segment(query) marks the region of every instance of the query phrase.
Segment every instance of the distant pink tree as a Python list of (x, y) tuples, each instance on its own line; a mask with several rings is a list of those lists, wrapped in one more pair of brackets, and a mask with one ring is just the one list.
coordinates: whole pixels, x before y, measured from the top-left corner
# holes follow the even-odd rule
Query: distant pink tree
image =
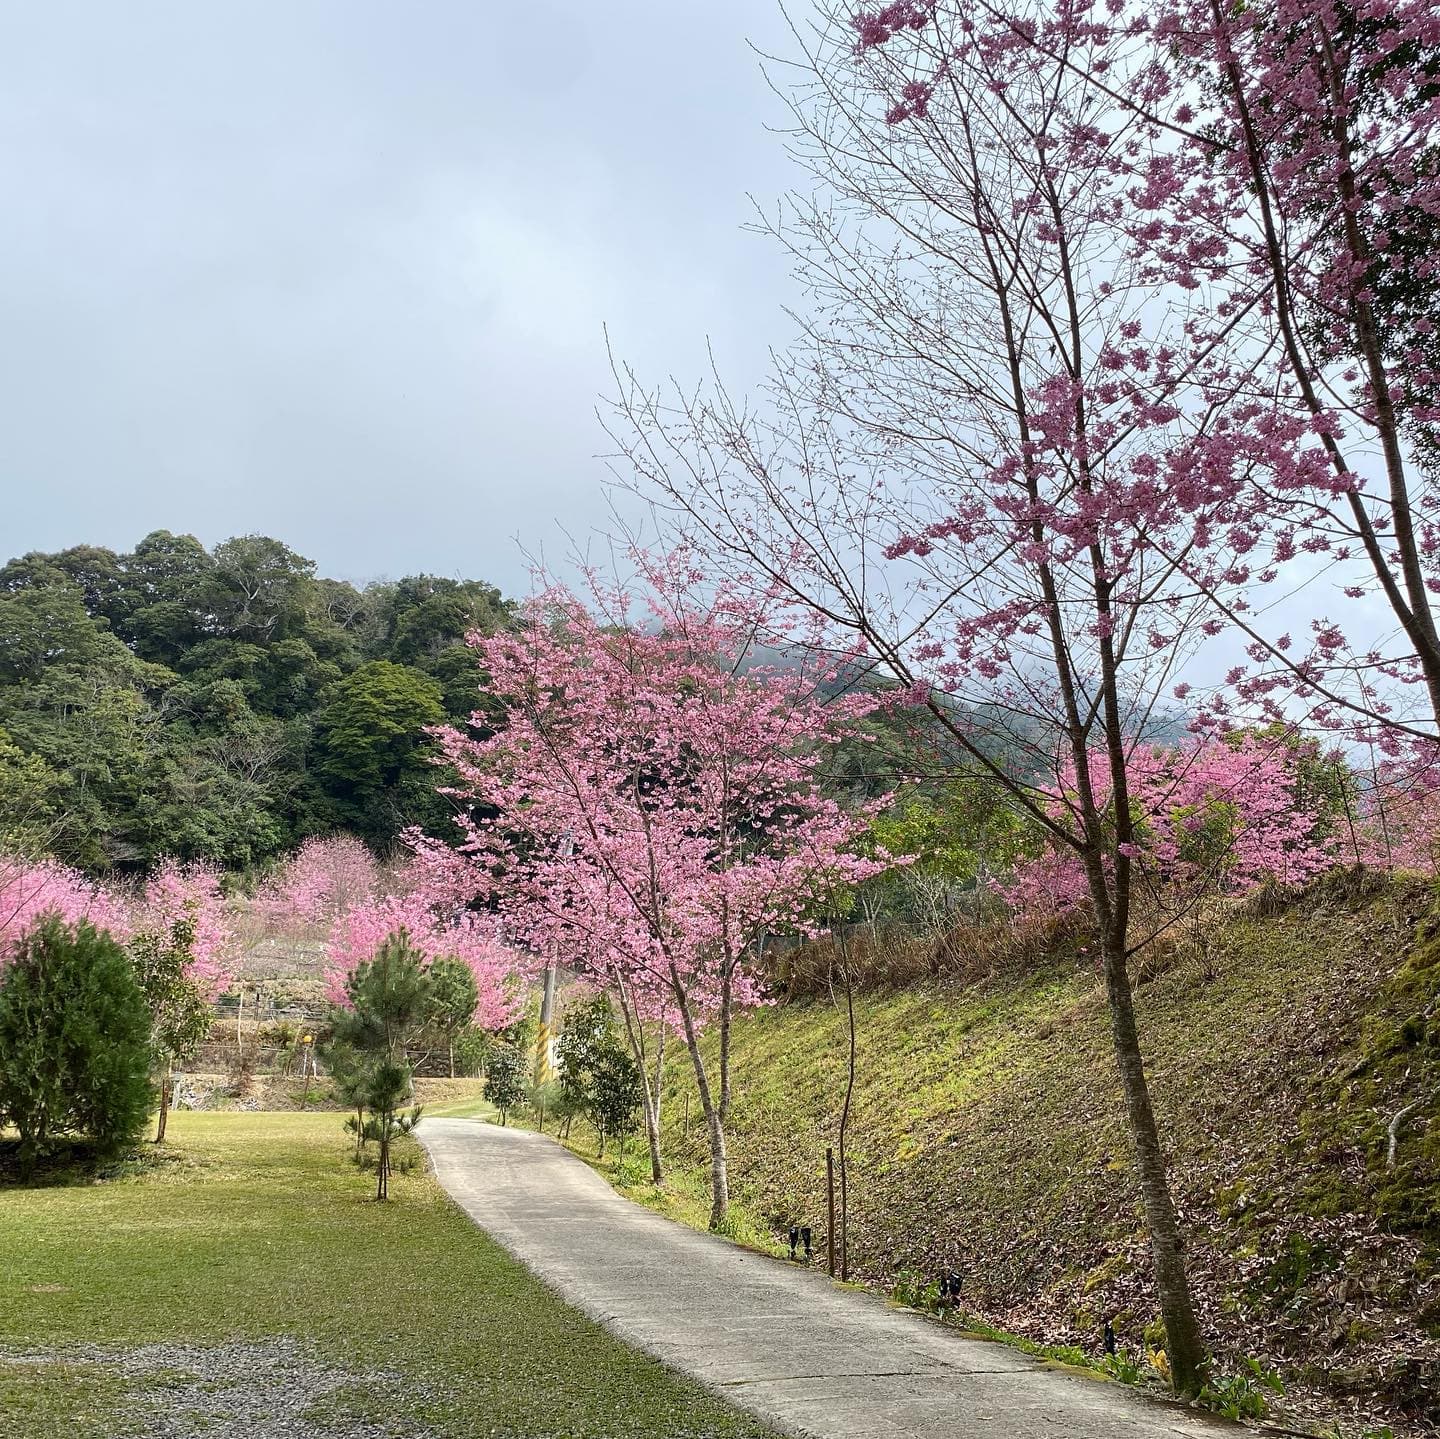
[(1434, 765), (1416, 764), (1413, 752), (1402, 762), (1383, 762), (1355, 773), (1355, 794), (1342, 841), (1343, 856), (1349, 861), (1382, 870), (1434, 876), (1440, 873), (1440, 773)]
[[(758, 613), (728, 593), (701, 604), (683, 594), (683, 561), (651, 562), (639, 555), (651, 585), (642, 596), (592, 581), (590, 607), (558, 588), (537, 599), (519, 631), (471, 638), (507, 720), (490, 740), (449, 728), (439, 735), (446, 759), (459, 776), (459, 795), (499, 811), (499, 819), (470, 829), (472, 861), (501, 896), (502, 909), (539, 953), (559, 956), (618, 995), (632, 1036), (647, 1014), (675, 1013), (691, 1059), (709, 1137), (713, 1227), (723, 1223), (730, 1202), (725, 1129), (732, 1098), (730, 1029), (736, 1010), (762, 1000), (763, 984), (749, 962), (757, 942), (770, 931), (813, 932), (827, 924), (846, 888), (888, 867), (889, 858), (857, 853), (868, 819), (822, 793), (820, 769), (831, 746), (874, 702), (858, 694), (825, 696), (818, 683), (836, 675), (747, 665)], [(647, 1081), (645, 1107), (654, 1173), (660, 1172), (654, 1095)], [(708, 1061), (698, 1038), (708, 1016), (719, 1033)]]
[[(1128, 759), (1128, 794), (1133, 823), (1128, 848), (1137, 886), (1149, 896), (1156, 911), (1137, 922), (1162, 928), (1195, 910), (1210, 896), (1240, 895), (1270, 879), (1294, 887), (1334, 864), (1340, 849), (1334, 836), (1326, 834), (1318, 810), (1304, 798), (1293, 751), (1282, 739), (1247, 734), (1226, 740), (1201, 738), (1172, 746), (1139, 746)], [(1083, 865), (1072, 851), (1052, 848), (1023, 865), (1002, 893), (1016, 908), (1060, 911), (1089, 906), (1091, 899)], [(1072, 769), (1066, 765), (1050, 803), (1056, 813), (1071, 813), (1077, 806)], [(1110, 807), (1110, 796), (1102, 792), (1097, 798)]]
[(311, 836), (262, 884), (256, 898), (257, 907), (271, 923), (289, 927), (297, 924), (325, 929), (347, 910), (372, 898), (382, 889), (380, 865), (368, 847), (352, 834), (338, 833), (325, 836)]
[(421, 888), (401, 894), (367, 898), (344, 911), (333, 921), (327, 944), (327, 995), (334, 1004), (346, 1004), (346, 981), (358, 966), (373, 959), (386, 939), (403, 930), (412, 948), (431, 961), (442, 958), (460, 959), (475, 976), (478, 998), (472, 1022), (493, 1031), (514, 1021), (521, 1000), (515, 980), (523, 964), (514, 950), (500, 942), (493, 918), (436, 901)]
[(53, 860), (33, 861), (0, 854), (0, 966), (11, 960), (23, 936), (44, 916), (55, 915), (71, 926), (84, 920), (124, 941), (129, 936), (130, 922), (125, 903), (120, 896), (76, 870)]
[(161, 859), (129, 902), (124, 923), (128, 934), (148, 933), (162, 938), (174, 932), (176, 925), (185, 920), (191, 926), (191, 961), (186, 967), (186, 977), (196, 983), (207, 999), (212, 999), (230, 981), (226, 963), (231, 959), (234, 936), (229, 905), (222, 891), (222, 875), (216, 867), (202, 862), (183, 863), (172, 858)]

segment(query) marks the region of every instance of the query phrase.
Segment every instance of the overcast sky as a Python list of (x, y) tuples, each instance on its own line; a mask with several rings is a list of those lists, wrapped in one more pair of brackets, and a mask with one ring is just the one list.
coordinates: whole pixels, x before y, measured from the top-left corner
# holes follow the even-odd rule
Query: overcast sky
[(741, 384), (758, 374), (766, 344), (787, 338), (785, 264), (768, 240), (743, 232), (750, 193), (771, 201), (797, 180), (770, 125), (783, 118), (746, 43), (786, 48), (777, 0), (522, 0), (427, 0), (422, 4), (303, 0), (179, 0), (166, 4), (0, 0), (0, 475), (4, 555), (89, 541), (124, 549), (152, 528), (193, 532), (209, 544), (243, 531), (275, 534), (318, 561), (322, 573), (359, 579), (421, 571), (483, 577), (520, 590), (526, 569), (514, 541), (555, 548), (557, 518), (576, 531), (603, 522), (603, 439), (593, 409), (608, 380), (602, 326), (644, 375), (700, 375), (707, 335)]

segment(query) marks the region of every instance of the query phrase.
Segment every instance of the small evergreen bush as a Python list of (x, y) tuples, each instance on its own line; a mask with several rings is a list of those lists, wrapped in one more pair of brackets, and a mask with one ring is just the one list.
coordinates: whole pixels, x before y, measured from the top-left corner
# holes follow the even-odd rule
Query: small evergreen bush
[(52, 917), (31, 930), (0, 978), (0, 1115), (20, 1131), (20, 1162), (28, 1169), (65, 1134), (89, 1138), (101, 1153), (112, 1153), (137, 1139), (153, 1107), (151, 1017), (131, 962), (117, 941), (84, 922), (73, 928)]

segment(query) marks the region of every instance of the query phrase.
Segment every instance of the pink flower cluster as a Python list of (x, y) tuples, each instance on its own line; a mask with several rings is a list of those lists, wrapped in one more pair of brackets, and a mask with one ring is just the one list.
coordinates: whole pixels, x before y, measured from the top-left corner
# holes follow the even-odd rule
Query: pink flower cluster
[(256, 907), (268, 925), (293, 939), (318, 933), (324, 936), (329, 967), (326, 973), (328, 998), (343, 1005), (346, 982), (357, 966), (372, 959), (386, 938), (402, 930), (427, 960), (447, 957), (462, 960), (475, 976), (479, 995), (473, 1022), (492, 1030), (513, 1021), (519, 999), (514, 980), (524, 967), (523, 959), (499, 941), (495, 919), (470, 910), (474, 889), (467, 863), (443, 846), (427, 844), (417, 833), (405, 836), (413, 853), (408, 863), (388, 869), (381, 866), (361, 840), (344, 833), (309, 839), (262, 885), (256, 897)]
[(226, 964), (232, 942), (232, 931), (218, 870), (200, 863), (185, 864), (165, 858), (139, 887), (105, 886), (54, 860), (31, 862), (0, 856), (0, 966), (13, 956), (21, 940), (42, 918), (53, 915), (71, 926), (85, 920), (125, 944), (141, 933), (167, 934), (177, 922), (187, 918), (194, 928), (193, 957), (186, 972), (212, 996), (228, 983)]
[(827, 923), (839, 894), (893, 862), (857, 852), (869, 818), (822, 794), (818, 774), (829, 745), (873, 703), (856, 695), (823, 698), (812, 673), (745, 665), (758, 617), (733, 594), (698, 607), (657, 591), (649, 621), (635, 623), (628, 594), (597, 590), (598, 615), (563, 590), (537, 599), (518, 631), (471, 639), (487, 672), (487, 688), (508, 710), (505, 727), (486, 741), (452, 728), (438, 732), (447, 761), (460, 776), (459, 795), (499, 812), (495, 822), (470, 826), (468, 850), (478, 883), (489, 885), (508, 926), (532, 948), (620, 992), (632, 1013), (682, 1012), (693, 1025), (712, 1012), (761, 1000), (760, 980), (745, 963), (749, 950), (767, 931), (813, 932)]
[[(1306, 796), (1297, 767), (1297, 752), (1280, 740), (1247, 735), (1229, 740), (1201, 739), (1173, 747), (1139, 746), (1128, 759), (1127, 776), (1136, 839), (1122, 849), (1115, 845), (1106, 860), (1112, 869), (1122, 859), (1130, 864), (1139, 884), (1158, 899), (1241, 894), (1268, 880), (1297, 886), (1336, 863), (1343, 851), (1338, 838), (1324, 825), (1316, 798)], [(1076, 853), (1056, 847), (1025, 863), (1001, 892), (1014, 909), (1024, 912), (1059, 911), (1083, 907), (1091, 899), (1086, 873)], [(1076, 824), (1078, 815), (1073, 766), (1066, 766), (1048, 802), (1052, 812)], [(1104, 762), (1091, 766), (1093, 776), (1105, 774)], [(1096, 800), (1108, 807), (1108, 792), (1101, 790)]]

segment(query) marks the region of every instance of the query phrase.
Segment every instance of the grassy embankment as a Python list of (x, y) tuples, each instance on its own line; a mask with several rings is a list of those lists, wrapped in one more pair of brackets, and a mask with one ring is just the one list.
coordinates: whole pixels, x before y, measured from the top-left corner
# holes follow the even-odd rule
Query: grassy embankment
[[(1234, 1371), (1250, 1356), (1287, 1378), (1293, 1411), (1349, 1416), (1440, 1425), (1440, 934), (1430, 891), (1414, 884), (1358, 896), (1331, 882), (1273, 914), (1235, 915), (1216, 936), (1212, 975), (1182, 954), (1137, 991), (1143, 1038), (1168, 1140), (1200, 1310), (1222, 1367)], [(966, 1311), (992, 1327), (1098, 1354), (1107, 1314), (1132, 1356), (1152, 1352), (1160, 1337), (1101, 987), (1083, 940), (1025, 966), (964, 983), (935, 982), (856, 994), (860, 1062), (850, 1130), (851, 1262), (858, 1278), (913, 1295), (949, 1264), (964, 1274)], [(834, 1143), (845, 1078), (846, 1025), (842, 1006), (822, 998), (772, 1006), (742, 1020), (735, 1034), (737, 1093), (730, 1131), (736, 1238), (777, 1250), (778, 1234), (794, 1220), (824, 1229), (824, 1147)], [(622, 1170), (612, 1157), (602, 1166), (632, 1197), (697, 1226), (706, 1221), (703, 1137), (685, 1055), (669, 1065), (663, 1127), (672, 1183), (662, 1192), (647, 1185), (642, 1143), (632, 1141)], [(1387, 1164), (1389, 1121), (1415, 1099), (1398, 1132), (1395, 1165)], [(693, 1122), (688, 1140), (680, 1132), (687, 1089)]]
[[(414, 1435), (760, 1436), (766, 1432), (569, 1309), (477, 1230), (418, 1168), (394, 1181), (388, 1206), (368, 1201), (370, 1179), (349, 1164), (337, 1114), (176, 1114), (163, 1158), (115, 1166), (105, 1182), (0, 1191), (0, 1433), (39, 1439), (89, 1439), (152, 1432), (157, 1413), (188, 1415), (179, 1433), (228, 1432), (240, 1411), (260, 1419), (307, 1385), (315, 1392), (298, 1417), (318, 1432)], [(447, 1109), (474, 1109), (475, 1100), (457, 1097)]]

